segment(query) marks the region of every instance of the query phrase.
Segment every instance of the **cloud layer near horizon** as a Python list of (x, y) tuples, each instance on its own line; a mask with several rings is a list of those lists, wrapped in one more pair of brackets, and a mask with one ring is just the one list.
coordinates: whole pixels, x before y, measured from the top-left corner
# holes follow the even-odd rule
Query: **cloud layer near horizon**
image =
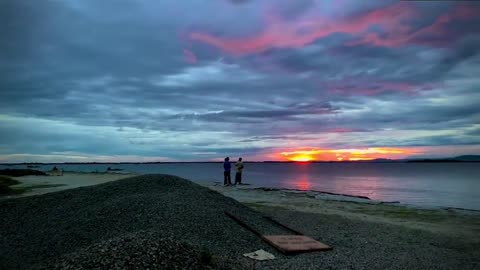
[(57, 161), (212, 160), (241, 155), (251, 160), (282, 159), (281, 153), (308, 149), (320, 153), (333, 149), (397, 148), (406, 150), (400, 154), (376, 153), (375, 157), (402, 158), (409, 156), (443, 156), (480, 153), (480, 80), (477, 73), (480, 68), (480, 4), (472, 2), (456, 3), (452, 2), (340, 1), (289, 0), (241, 1), (216, 0), (207, 2), (198, 0), (178, 1), (46, 0), (40, 4), (27, 1), (1, 1), (0, 78), (0, 162), (21, 161)]

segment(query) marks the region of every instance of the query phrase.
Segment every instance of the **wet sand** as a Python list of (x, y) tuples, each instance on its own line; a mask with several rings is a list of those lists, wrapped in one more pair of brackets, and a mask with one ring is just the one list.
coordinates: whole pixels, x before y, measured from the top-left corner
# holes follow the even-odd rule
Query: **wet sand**
[(225, 196), (233, 198), (240, 202), (261, 210), (266, 207), (275, 207), (293, 211), (316, 214), (341, 216), (348, 219), (397, 225), (413, 229), (418, 229), (452, 237), (459, 237), (473, 243), (480, 243), (480, 211), (476, 211), (448, 208), (421, 208), (393, 203), (388, 203), (361, 198), (318, 193), (319, 192), (278, 189), (252, 188), (248, 186), (233, 186), (225, 187), (221, 185), (215, 184), (207, 186), (211, 189), (219, 192)]

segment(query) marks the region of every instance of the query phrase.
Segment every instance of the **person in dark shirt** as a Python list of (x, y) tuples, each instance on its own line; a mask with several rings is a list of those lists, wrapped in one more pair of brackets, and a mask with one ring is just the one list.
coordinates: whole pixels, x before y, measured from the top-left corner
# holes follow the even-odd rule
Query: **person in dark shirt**
[(231, 185), (231, 164), (229, 160), (229, 157), (226, 157), (225, 160), (224, 165), (223, 163), (224, 169), (224, 185), (227, 186)]

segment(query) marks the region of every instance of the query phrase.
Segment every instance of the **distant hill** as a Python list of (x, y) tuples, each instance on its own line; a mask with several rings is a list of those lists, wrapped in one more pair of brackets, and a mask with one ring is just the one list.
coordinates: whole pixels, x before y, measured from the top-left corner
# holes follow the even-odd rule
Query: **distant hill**
[(480, 162), (480, 155), (463, 155), (453, 158), (456, 160), (467, 162)]
[(423, 159), (410, 159), (405, 161), (408, 162), (480, 162), (480, 155), (464, 155), (460, 156), (447, 158), (441, 158)]

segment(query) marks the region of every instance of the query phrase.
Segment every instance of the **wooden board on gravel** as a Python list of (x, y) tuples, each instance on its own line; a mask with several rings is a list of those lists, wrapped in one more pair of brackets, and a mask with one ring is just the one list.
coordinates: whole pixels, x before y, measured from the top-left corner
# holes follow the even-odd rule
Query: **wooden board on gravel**
[(320, 251), (324, 251), (331, 250), (331, 247), (320, 242), (310, 237), (303, 235), (262, 235), (262, 238), (280, 251), (285, 254), (291, 254), (307, 252)]

